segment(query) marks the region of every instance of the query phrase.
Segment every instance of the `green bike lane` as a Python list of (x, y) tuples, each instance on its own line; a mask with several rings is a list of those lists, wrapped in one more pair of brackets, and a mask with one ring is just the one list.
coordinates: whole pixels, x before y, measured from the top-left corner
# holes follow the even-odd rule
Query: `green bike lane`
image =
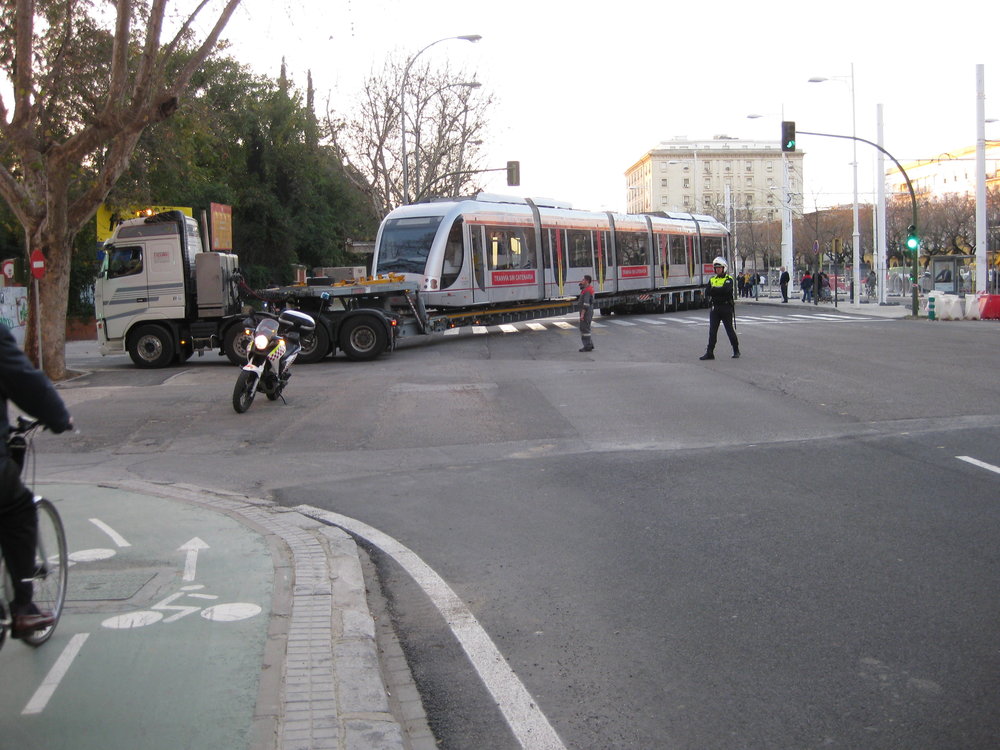
[(63, 519), (71, 562), (66, 610), (52, 639), (37, 649), (9, 639), (0, 652), (0, 747), (88, 750), (128, 748), (242, 748), (255, 746), (253, 731), (272, 604), (275, 564), (263, 534), (226, 514), (178, 500), (108, 487), (68, 484), (39, 484), (35, 489), (54, 501)]

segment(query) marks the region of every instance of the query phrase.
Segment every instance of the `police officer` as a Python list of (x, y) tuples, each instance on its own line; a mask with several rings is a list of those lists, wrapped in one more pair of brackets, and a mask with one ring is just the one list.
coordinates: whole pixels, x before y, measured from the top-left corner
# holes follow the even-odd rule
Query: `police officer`
[(580, 315), (580, 330), (582, 345), (580, 352), (588, 352), (594, 349), (592, 341), (591, 328), (594, 300), (594, 290), (592, 284), (592, 279), (591, 275), (585, 275), (579, 283), (580, 293), (578, 300)]
[(6, 437), (9, 431), (7, 408), (8, 398), (22, 410), (38, 419), (53, 432), (62, 432), (74, 426), (62, 400), (46, 376), (34, 368), (6, 327), (0, 323), (0, 547), (13, 581), (14, 597), (12, 604), (12, 637), (19, 638), (52, 625), (55, 620), (51, 612), (39, 610), (32, 602), (33, 587), (30, 581), (34, 569), (37, 531), (37, 518), (32, 492), (21, 483), (19, 466), (7, 455)]
[(699, 360), (713, 360), (719, 325), (723, 323), (733, 350), (733, 358), (740, 358), (739, 343), (734, 323), (735, 311), (735, 281), (733, 277), (727, 274), (727, 261), (722, 257), (716, 257), (713, 262), (715, 274), (706, 286), (706, 294), (711, 304), (710, 317), (710, 331), (707, 351)]

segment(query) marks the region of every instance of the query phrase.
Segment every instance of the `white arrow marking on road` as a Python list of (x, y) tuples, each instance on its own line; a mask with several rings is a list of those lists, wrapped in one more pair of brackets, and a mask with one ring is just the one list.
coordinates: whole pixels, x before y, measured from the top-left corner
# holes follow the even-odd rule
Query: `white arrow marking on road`
[(210, 548), (205, 542), (198, 537), (194, 537), (177, 549), (186, 552), (185, 567), (183, 577), (183, 581), (191, 581), (195, 580), (197, 565), (197, 559), (200, 550)]

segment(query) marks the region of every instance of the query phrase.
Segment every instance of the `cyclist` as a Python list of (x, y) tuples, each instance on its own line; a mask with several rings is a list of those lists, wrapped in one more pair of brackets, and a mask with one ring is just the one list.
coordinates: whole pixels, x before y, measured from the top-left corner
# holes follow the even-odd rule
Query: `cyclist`
[(9, 432), (7, 405), (8, 399), (28, 414), (36, 418), (50, 430), (59, 433), (72, 428), (72, 420), (61, 398), (45, 375), (33, 367), (7, 327), (0, 323), (0, 545), (14, 588), (14, 598), (12, 602), (12, 637), (19, 638), (54, 624), (52, 612), (41, 611), (32, 603), (33, 591), (31, 581), (34, 571), (37, 536), (37, 519), (32, 492), (22, 484), (18, 465), (8, 457), (6, 437)]

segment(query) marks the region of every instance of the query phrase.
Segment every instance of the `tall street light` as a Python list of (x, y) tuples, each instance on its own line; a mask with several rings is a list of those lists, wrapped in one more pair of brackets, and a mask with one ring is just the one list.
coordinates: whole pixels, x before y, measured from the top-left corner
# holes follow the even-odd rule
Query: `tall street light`
[(442, 42), (452, 40), (463, 40), (475, 43), (482, 39), (480, 34), (447, 37), (437, 40), (425, 46), (410, 58), (404, 70), (400, 85), (399, 103), (400, 111), (400, 123), (403, 169), (403, 204), (409, 204), (409, 187), (408, 160), (406, 146), (405, 108), (405, 90), (409, 72), (413, 64), (420, 55), (431, 47)]
[(853, 295), (853, 306), (860, 306), (860, 259), (859, 255), (860, 247), (858, 194), (858, 172), (856, 126), (856, 110), (854, 64), (851, 63), (850, 77), (814, 77), (807, 80), (811, 83), (821, 83), (830, 80), (842, 80), (849, 83), (851, 95), (852, 111), (853, 181), (853, 214), (852, 255), (853, 271), (852, 275)]

